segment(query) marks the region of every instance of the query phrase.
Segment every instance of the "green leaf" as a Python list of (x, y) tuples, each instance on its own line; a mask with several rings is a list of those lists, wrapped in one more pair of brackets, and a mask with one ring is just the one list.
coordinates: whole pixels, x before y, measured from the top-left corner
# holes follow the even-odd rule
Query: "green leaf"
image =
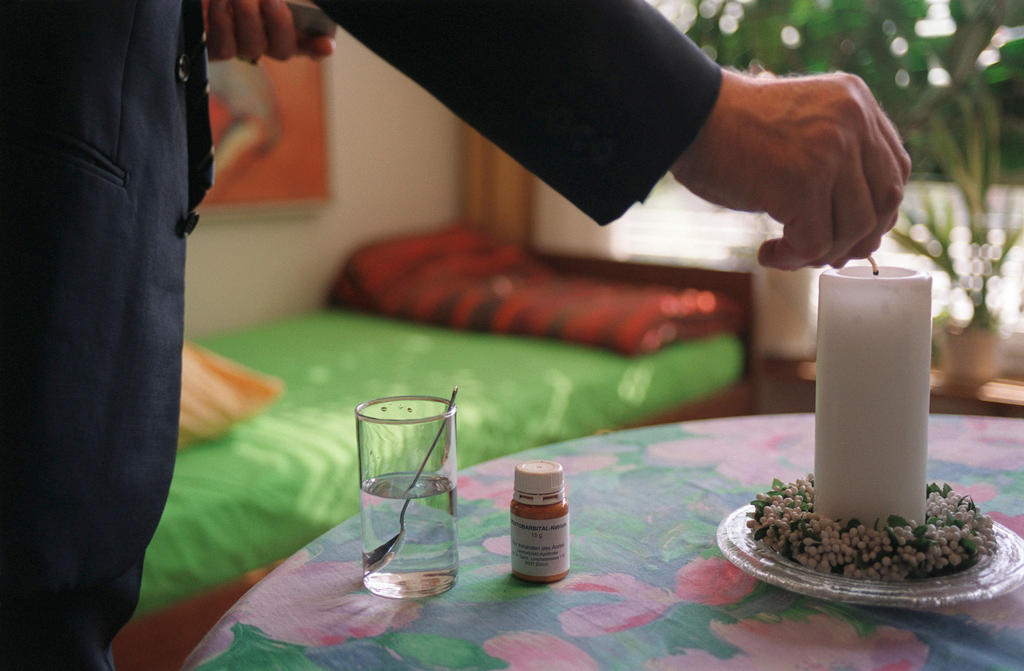
[(920, 551), (927, 551), (930, 546), (938, 543), (935, 540), (922, 537), (917, 537), (909, 543), (912, 547)]
[(1015, 213), (1011, 207), (1007, 207), (1004, 217), (1003, 229), (1007, 236), (1005, 241), (999, 258), (994, 265), (997, 272), (1000, 271), (1007, 257), (1020, 241), (1024, 226), (1018, 226), (1014, 227), (1011, 222), (1014, 217)]
[(888, 518), (888, 525), (891, 527), (908, 527), (910, 526), (909, 522), (900, 516), (896, 515), (889, 515)]

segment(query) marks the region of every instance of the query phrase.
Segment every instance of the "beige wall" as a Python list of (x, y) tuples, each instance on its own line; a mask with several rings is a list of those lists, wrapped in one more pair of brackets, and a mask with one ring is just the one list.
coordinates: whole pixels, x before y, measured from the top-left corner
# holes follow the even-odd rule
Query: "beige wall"
[(325, 294), (343, 258), (357, 244), (381, 235), (432, 227), (459, 214), (459, 125), (455, 117), (427, 93), (342, 32), (338, 34), (338, 50), (326, 66), (326, 80), (331, 197), (326, 204), (271, 212), (245, 213), (203, 210), (200, 225), (189, 239), (186, 278), (186, 336), (193, 337), (234, 329), (312, 310), (323, 304)]
[(534, 213), (535, 218), (532, 240), (533, 244), (542, 251), (559, 254), (611, 258), (613, 254), (612, 244), (613, 224), (601, 226), (553, 189), (539, 180), (535, 180)]

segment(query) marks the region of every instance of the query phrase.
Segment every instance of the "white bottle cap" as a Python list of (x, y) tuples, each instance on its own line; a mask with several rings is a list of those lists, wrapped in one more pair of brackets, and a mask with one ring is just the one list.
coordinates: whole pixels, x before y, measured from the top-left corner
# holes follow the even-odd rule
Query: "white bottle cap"
[(534, 505), (542, 505), (559, 501), (564, 497), (564, 476), (562, 466), (556, 462), (544, 460), (531, 460), (516, 465), (514, 479), (515, 499), (521, 502)]

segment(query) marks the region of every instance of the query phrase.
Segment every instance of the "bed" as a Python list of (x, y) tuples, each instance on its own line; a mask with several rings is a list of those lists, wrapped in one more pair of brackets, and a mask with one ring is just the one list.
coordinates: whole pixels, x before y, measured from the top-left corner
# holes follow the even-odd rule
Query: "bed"
[(180, 449), (165, 513), (147, 553), (139, 611), (115, 644), (119, 669), (162, 668), (153, 660), (164, 659), (174, 669), (216, 617), (271, 566), (359, 510), (353, 410), (358, 402), (379, 396), (418, 393), (447, 397), (458, 384), (458, 458), (461, 468), (533, 447), (618, 428), (674, 420), (749, 413), (752, 405), (748, 376), (750, 279), (746, 274), (606, 262), (530, 254), (529, 259), (557, 272), (557, 278), (648, 286), (654, 283), (664, 291), (711, 291), (734, 308), (727, 325), (646, 345), (634, 337), (640, 351), (625, 353), (621, 338), (596, 345), (569, 334), (565, 319), (557, 320), (563, 337), (553, 337), (552, 320), (516, 332), (495, 332), (493, 320), (483, 327), (452, 326), (452, 309), (444, 319), (418, 318), (353, 295), (353, 261), (341, 272), (330, 306), (312, 313), (198, 341), (204, 349), (282, 383), (285, 392), (267, 407), (218, 436), (196, 442)]

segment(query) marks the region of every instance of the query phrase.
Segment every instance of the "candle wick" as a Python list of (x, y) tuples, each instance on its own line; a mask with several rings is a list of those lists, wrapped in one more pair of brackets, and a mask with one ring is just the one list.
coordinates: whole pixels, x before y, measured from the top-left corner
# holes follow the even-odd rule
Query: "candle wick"
[(877, 264), (871, 255), (869, 254), (867, 258), (871, 265), (873, 274), (875, 276), (879, 275), (879, 269)]

